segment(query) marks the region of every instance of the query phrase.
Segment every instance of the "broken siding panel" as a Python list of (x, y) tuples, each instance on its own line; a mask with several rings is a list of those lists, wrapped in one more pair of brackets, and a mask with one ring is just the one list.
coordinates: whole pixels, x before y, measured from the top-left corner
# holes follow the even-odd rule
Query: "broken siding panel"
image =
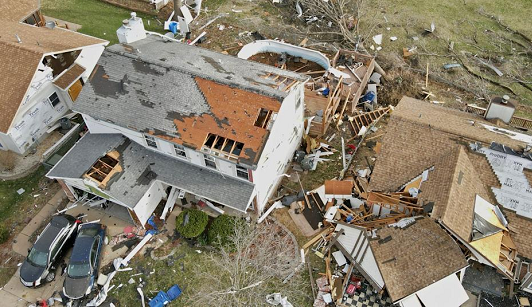
[(372, 251), (367, 237), (363, 228), (350, 225), (337, 224), (335, 231), (338, 232), (343, 230), (344, 234), (339, 236), (337, 242), (347, 254), (347, 256), (351, 261), (355, 261), (357, 265), (356, 267), (364, 276), (366, 278), (371, 281), (371, 283), (378, 291), (384, 287), (385, 283), (379, 269)]

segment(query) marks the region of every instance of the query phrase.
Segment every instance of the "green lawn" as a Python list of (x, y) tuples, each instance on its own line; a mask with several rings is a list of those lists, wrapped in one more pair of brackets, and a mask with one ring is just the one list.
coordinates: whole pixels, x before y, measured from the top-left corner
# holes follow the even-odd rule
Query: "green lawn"
[[(362, 19), (361, 24), (369, 39), (365, 45), (374, 44), (371, 35), (383, 34), (383, 50), (377, 53), (377, 59), (383, 61), (383, 56), (398, 67), (402, 62), (403, 48), (410, 48), (416, 46), (419, 54), (413, 63), (412, 58), (405, 63), (421, 70), (426, 69), (426, 62), (430, 63), (430, 70), (444, 78), (481, 92), (481, 86), (491, 95), (509, 94), (528, 106), (526, 111), (530, 111), (532, 104), (532, 91), (516, 82), (516, 78), (532, 83), (532, 75), (528, 68), (532, 63), (530, 55), (525, 54), (532, 49), (532, 45), (520, 36), (510, 32), (488, 17), (480, 15), (479, 11), (496, 16), (512, 29), (520, 32), (531, 38), (532, 34), (529, 18), (532, 14), (532, 6), (530, 0), (517, 0), (510, 3), (501, 1), (465, 0), (431, 1), (427, 0), (380, 0), (382, 1), (367, 1), (368, 13)], [(461, 68), (446, 72), (442, 67), (444, 63), (459, 63), (460, 57), (472, 70), (486, 78), (499, 82), (513, 89), (517, 95), (511, 94), (508, 90), (488, 83), (483, 84)], [(475, 56), (494, 63), (505, 75), (500, 77), (476, 60)], [(424, 29), (429, 29), (432, 21), (436, 27), (434, 35), (423, 35)], [(450, 42), (454, 42), (454, 52), (449, 51)], [(393, 36), (397, 37), (396, 42), (389, 39)], [(417, 42), (412, 37), (418, 37)]]
[[(79, 32), (107, 40), (112, 44), (119, 43), (115, 32), (121, 25), (123, 20), (129, 18), (131, 11), (108, 4), (98, 0), (41, 0), (41, 8), (44, 15), (56, 18), (81, 25), (82, 27)], [(153, 16), (148, 16), (137, 12), (137, 16), (142, 17), (147, 30), (161, 32), (162, 28)]]

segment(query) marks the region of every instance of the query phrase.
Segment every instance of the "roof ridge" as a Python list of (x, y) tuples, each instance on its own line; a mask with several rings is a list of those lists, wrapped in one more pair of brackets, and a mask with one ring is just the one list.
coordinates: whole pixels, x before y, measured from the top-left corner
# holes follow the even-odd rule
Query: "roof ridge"
[(134, 60), (139, 60), (148, 64), (154, 65), (171, 70), (172, 70), (189, 75), (192, 77), (199, 77), (203, 79), (208, 80), (231, 87), (239, 88), (240, 89), (251, 92), (261, 95), (271, 97), (281, 101), (286, 97), (278, 94), (273, 95), (273, 94), (262, 91), (249, 87), (243, 85), (243, 84), (234, 82), (230, 82), (226, 79), (217, 78), (213, 78), (212, 75), (190, 70), (183, 67), (179, 67), (171, 65), (148, 59), (147, 59), (141, 55), (136, 55), (132, 53), (124, 51), (116, 50), (110, 48), (106, 48), (104, 52), (109, 52), (118, 55), (127, 57)]
[[(27, 44), (26, 44), (23, 42), (20, 43), (3, 40), (1, 36), (0, 37), (0, 45), (3, 45), (20, 50), (22, 50), (33, 53), (34, 54), (40, 54), (40, 55), (44, 54), (43, 52), (39, 52), (31, 48), (26, 47)], [(18, 36), (13, 36), (16, 37)]]

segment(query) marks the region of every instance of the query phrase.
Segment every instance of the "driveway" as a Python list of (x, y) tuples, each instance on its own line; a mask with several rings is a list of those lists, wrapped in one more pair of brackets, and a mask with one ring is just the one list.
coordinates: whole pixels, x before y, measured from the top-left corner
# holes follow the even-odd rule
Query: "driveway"
[[(20, 279), (19, 268), (6, 285), (0, 291), (0, 306), (27, 307), (30, 303), (34, 303), (39, 299), (49, 299), (54, 292), (58, 292), (55, 297), (59, 298), (59, 292), (61, 292), (65, 276), (61, 276), (61, 269), (57, 268), (55, 280), (38, 288), (28, 288), (22, 285)], [(29, 238), (40, 228), (43, 222), (49, 219), (52, 214), (56, 212), (57, 206), (65, 196), (63, 192), (59, 191), (49, 203), (40, 211), (17, 237), (16, 241), (13, 245), (13, 250), (26, 257), (28, 248), (32, 246), (34, 242), (29, 242)], [(84, 221), (98, 221), (107, 226), (107, 235), (111, 237), (123, 232), (123, 229), (131, 224), (124, 221), (108, 215), (104, 211), (92, 209), (83, 206), (79, 206), (65, 212), (74, 216), (82, 213), (85, 214)], [(102, 252), (102, 267), (111, 262), (118, 257), (123, 257), (128, 247), (124, 246), (115, 250), (109, 245), (104, 245)], [(68, 263), (71, 251), (71, 247), (63, 260)]]
[[(20, 281), (19, 268), (17, 271), (5, 286), (0, 292), (0, 305), (5, 306), (22, 306), (27, 307), (29, 303), (34, 303), (39, 299), (49, 299), (55, 291), (61, 292), (64, 279), (64, 276), (60, 276), (60, 268), (57, 271), (55, 280), (36, 289), (24, 287)], [(60, 297), (58, 293), (56, 297)]]

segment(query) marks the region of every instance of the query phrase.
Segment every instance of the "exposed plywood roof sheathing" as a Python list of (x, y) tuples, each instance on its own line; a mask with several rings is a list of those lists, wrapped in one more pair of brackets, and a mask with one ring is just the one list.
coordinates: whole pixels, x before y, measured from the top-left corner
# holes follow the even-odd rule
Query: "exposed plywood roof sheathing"
[(122, 171), (122, 167), (119, 162), (119, 158), (120, 154), (115, 149), (97, 160), (91, 167), (84, 176), (85, 177), (97, 182), (101, 188), (105, 188), (110, 179), (114, 176), (113, 175)]

